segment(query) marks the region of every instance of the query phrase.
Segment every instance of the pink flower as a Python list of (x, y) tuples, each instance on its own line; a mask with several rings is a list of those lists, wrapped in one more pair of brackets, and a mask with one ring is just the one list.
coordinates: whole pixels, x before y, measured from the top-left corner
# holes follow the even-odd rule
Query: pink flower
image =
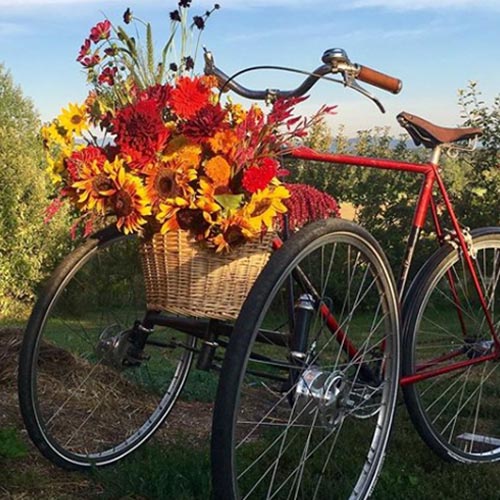
[(85, 57), (79, 61), (85, 68), (90, 68), (95, 66), (99, 64), (100, 60), (100, 56), (97, 54), (92, 54), (94, 55)]
[(110, 35), (111, 25), (110, 20), (105, 20), (98, 23), (91, 29), (89, 39), (95, 43), (97, 43), (101, 40), (108, 39)]
[(87, 38), (81, 47), (79, 54), (76, 61), (80, 62), (87, 56), (89, 56), (91, 51), (90, 50), (91, 40)]
[(106, 67), (98, 77), (98, 80), (99, 84), (107, 84), (111, 86), (114, 85), (115, 79), (114, 79), (116, 74), (118, 70), (116, 67)]
[[(302, 184), (284, 184), (291, 196), (287, 199), (283, 201), (288, 210), (288, 222), (290, 230), (295, 230), (310, 222), (330, 217), (339, 217), (340, 213), (338, 205), (335, 199), (331, 196), (308, 185)], [(281, 219), (281, 226), (283, 223), (283, 219)]]

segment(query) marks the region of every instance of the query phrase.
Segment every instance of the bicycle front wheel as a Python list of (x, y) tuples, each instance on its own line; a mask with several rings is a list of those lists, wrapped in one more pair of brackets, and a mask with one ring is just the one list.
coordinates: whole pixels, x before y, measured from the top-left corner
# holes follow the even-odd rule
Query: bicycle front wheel
[[(410, 417), (423, 440), (444, 460), (468, 463), (500, 461), (500, 417), (498, 403), (500, 399), (500, 370), (498, 358), (475, 364), (467, 364), (475, 359), (494, 354), (496, 349), (488, 324), (461, 251), (448, 246), (438, 251), (421, 272), (408, 296), (409, 307), (405, 316), (405, 331), (403, 355), (403, 375), (410, 376), (436, 372), (435, 376), (404, 386), (404, 394)], [(475, 255), (474, 261), (492, 321), (499, 335), (500, 316), (500, 228), (473, 231), (472, 248)], [(463, 368), (455, 369), (462, 362)]]
[(366, 498), (372, 489), (382, 465), (394, 413), (398, 383), (399, 351), (399, 327), (398, 304), (392, 275), (379, 247), (369, 234), (354, 224), (337, 218), (310, 224), (291, 237), (272, 257), (252, 288), (235, 325), (222, 368), (214, 413), (212, 444), (213, 485), (216, 498), (294, 498), (325, 499)]
[(191, 365), (195, 339), (184, 334), (159, 327), (149, 336), (141, 358), (131, 362), (127, 357), (130, 336), (136, 320), (142, 320), (146, 312), (144, 286), (138, 254), (138, 238), (121, 235), (113, 228), (108, 228), (90, 239), (68, 256), (54, 272), (33, 310), (26, 331), (20, 355), (19, 382), (19, 395), (21, 412), (30, 437), (43, 454), (57, 465), (69, 469), (82, 469), (109, 464), (121, 459), (147, 440), (167, 417), (183, 386)]

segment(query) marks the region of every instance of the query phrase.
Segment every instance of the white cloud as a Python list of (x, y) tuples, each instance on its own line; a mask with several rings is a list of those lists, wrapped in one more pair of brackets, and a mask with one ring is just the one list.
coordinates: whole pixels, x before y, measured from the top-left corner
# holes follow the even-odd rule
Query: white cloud
[(0, 0), (0, 8), (7, 8), (11, 7), (16, 8), (23, 8), (35, 6), (40, 6), (42, 7), (52, 5), (67, 5), (89, 3), (92, 1), (96, 2), (99, 0), (22, 0), (22, 2), (19, 0)]
[(464, 8), (468, 8), (481, 9), (500, 8), (500, 0), (412, 0), (351, 0), (350, 4), (345, 8), (356, 8), (379, 7), (397, 10), (412, 10), (435, 9)]
[(6, 37), (14, 35), (25, 34), (29, 32), (26, 26), (20, 24), (8, 22), (0, 22), (0, 37)]
[[(329, 12), (335, 9), (349, 10), (360, 8), (377, 7), (398, 10), (465, 8), (483, 9), (500, 8), (500, 0), (351, 0), (347, 2), (343, 0), (196, 0), (196, 6), (208, 7), (219, 1), (223, 9), (240, 9), (274, 7), (304, 8), (309, 7), (328, 8)], [(0, 0), (0, 8), (5, 9), (25, 10), (31, 8), (40, 7), (83, 5), (94, 4), (103, 5), (103, 0)], [(143, 0), (146, 4), (155, 5), (164, 5), (166, 0)], [(107, 3), (123, 3), (123, 0), (107, 0)], [(168, 4), (174, 8), (177, 2), (173, 0)]]

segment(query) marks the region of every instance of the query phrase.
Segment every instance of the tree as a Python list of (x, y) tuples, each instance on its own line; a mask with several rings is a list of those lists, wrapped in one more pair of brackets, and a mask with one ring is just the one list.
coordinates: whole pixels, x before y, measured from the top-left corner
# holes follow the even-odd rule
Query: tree
[(63, 234), (66, 230), (62, 215), (54, 224), (48, 226), (43, 223), (44, 211), (48, 203), (50, 188), (43, 169), (43, 157), (42, 144), (39, 136), (40, 122), (32, 103), (13, 82), (10, 73), (0, 63), (0, 239), (0, 318), (18, 312), (21, 307), (30, 303), (33, 298), (37, 284), (41, 281), (46, 270), (62, 251)]
[(459, 91), (459, 104), (461, 108), (465, 126), (481, 127), (483, 131), (479, 147), (468, 157), (468, 161), (462, 164), (458, 171), (454, 171), (452, 181), (458, 196), (455, 203), (464, 224), (474, 227), (489, 225), (500, 225), (500, 95), (496, 96), (492, 104), (488, 105), (481, 99), (481, 95), (476, 82), (470, 82), (468, 87)]

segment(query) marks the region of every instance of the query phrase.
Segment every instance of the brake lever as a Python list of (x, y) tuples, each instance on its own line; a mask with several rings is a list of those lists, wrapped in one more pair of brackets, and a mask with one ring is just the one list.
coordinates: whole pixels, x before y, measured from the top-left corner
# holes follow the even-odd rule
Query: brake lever
[(368, 91), (357, 83), (356, 81), (353, 81), (348, 83), (346, 81), (345, 85), (357, 91), (374, 102), (382, 113), (385, 113), (385, 109), (381, 102), (375, 95)]

